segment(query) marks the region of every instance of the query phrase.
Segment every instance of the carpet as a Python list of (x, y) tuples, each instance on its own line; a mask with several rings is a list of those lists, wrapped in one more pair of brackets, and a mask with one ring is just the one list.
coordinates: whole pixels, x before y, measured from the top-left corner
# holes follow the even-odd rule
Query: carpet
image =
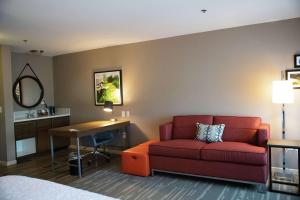
[(207, 200), (299, 200), (300, 198), (297, 196), (270, 192), (262, 193), (257, 192), (255, 186), (246, 184), (228, 182), (224, 181), (219, 181), (201, 178), (192, 177), (177, 175), (162, 173), (156, 173), (155, 176), (149, 177), (141, 177), (129, 175), (121, 173), (118, 167), (113, 168), (109, 167), (71, 183), (71, 186), (98, 193), (123, 200), (202, 200), (200, 199)]

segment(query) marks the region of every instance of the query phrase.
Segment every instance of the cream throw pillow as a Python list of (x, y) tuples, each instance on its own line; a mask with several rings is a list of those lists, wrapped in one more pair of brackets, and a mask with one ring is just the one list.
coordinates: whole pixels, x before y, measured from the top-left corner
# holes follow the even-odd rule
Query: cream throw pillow
[(200, 123), (196, 123), (197, 128), (196, 139), (199, 140), (206, 142), (222, 142), (222, 137), (225, 126), (225, 124), (209, 125)]

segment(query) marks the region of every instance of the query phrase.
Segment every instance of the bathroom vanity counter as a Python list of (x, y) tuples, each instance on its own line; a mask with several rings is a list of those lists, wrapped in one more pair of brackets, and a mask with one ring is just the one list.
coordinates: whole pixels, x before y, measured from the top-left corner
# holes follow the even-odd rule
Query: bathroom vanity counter
[(19, 117), (18, 119), (18, 117), (14, 119), (15, 124), (17, 122), (23, 122), (36, 120), (47, 119), (55, 118), (60, 117), (66, 117), (71, 115), (69, 113), (65, 113), (63, 114), (48, 115), (46, 116), (38, 116), (29, 118), (25, 117)]
[(68, 108), (57, 108), (56, 114), (55, 115), (37, 116), (37, 112), (36, 110), (32, 110), (31, 113), (33, 113), (34, 117), (32, 117), (28, 118), (27, 115), (30, 111), (18, 111), (14, 113), (14, 122), (23, 122), (36, 120), (47, 119), (55, 118), (60, 117), (65, 117), (70, 116), (70, 109)]

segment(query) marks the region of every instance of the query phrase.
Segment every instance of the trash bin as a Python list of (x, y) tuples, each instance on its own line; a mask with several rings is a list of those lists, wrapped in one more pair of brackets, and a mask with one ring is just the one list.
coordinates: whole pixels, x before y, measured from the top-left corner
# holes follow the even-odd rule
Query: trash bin
[[(78, 159), (77, 153), (73, 152), (72, 151), (69, 155), (69, 157), (68, 161), (70, 165), (69, 168), (70, 175), (78, 175), (76, 176), (80, 175), (78, 173), (78, 166), (74, 166), (74, 165), (78, 165), (78, 161), (77, 157)], [(80, 159), (81, 169), (81, 174), (82, 172), (83, 167), (82, 164), (82, 155)]]

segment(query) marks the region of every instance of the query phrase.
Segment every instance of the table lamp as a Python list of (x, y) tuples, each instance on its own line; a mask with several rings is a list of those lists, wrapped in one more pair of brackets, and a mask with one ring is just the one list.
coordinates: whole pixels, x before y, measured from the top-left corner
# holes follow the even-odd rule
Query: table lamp
[(113, 102), (111, 101), (105, 101), (103, 110), (106, 112), (112, 112), (113, 110)]
[[(108, 112), (112, 113), (113, 109), (113, 102), (111, 101), (105, 101), (103, 110), (106, 112)], [(117, 121), (117, 119), (113, 118), (109, 120), (113, 121)]]
[[(278, 104), (282, 104), (282, 139), (285, 139), (286, 137), (285, 124), (285, 104), (289, 104), (294, 102), (294, 96), (293, 85), (292, 81), (284, 80), (275, 80), (277, 81), (273, 81), (272, 100), (272, 102)], [(282, 165), (283, 171), (284, 171), (286, 167), (285, 156), (285, 150), (284, 148), (282, 153), (283, 155), (283, 161)]]

